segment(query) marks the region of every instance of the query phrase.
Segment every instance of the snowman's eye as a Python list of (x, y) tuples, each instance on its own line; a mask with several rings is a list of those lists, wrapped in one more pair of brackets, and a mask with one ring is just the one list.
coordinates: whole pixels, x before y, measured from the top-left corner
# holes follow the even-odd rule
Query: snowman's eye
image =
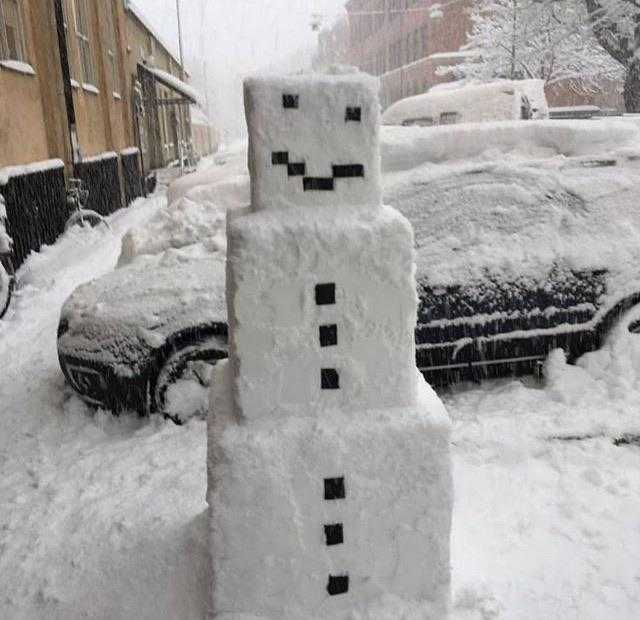
[(345, 121), (350, 121), (361, 122), (361, 107), (347, 107), (346, 110)]
[(299, 106), (299, 95), (293, 94), (282, 94), (283, 108), (288, 108), (297, 109)]

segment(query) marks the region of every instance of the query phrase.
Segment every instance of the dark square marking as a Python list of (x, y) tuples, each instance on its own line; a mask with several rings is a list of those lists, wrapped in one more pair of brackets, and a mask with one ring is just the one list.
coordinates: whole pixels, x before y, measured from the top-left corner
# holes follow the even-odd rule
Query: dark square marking
[(330, 305), (335, 304), (335, 283), (323, 283), (315, 285), (315, 300), (317, 305)]
[(334, 191), (334, 181), (333, 177), (303, 177), (303, 187), (304, 191), (320, 190), (321, 191)]
[(272, 165), (288, 165), (288, 152), (272, 152)]
[(324, 525), (325, 536), (326, 540), (326, 545), (329, 546), (343, 544), (344, 540), (343, 535), (343, 525), (340, 523), (334, 524)]
[(330, 368), (322, 368), (321, 371), (321, 389), (326, 390), (336, 390), (340, 388), (339, 383), (339, 375), (336, 369)]
[(282, 94), (283, 107), (286, 108), (297, 109), (299, 106), (299, 95), (291, 94)]
[(335, 478), (324, 478), (324, 499), (329, 500), (344, 499), (346, 495), (345, 490), (344, 477), (339, 477)]
[(349, 588), (349, 579), (348, 575), (337, 575), (339, 576), (330, 575), (327, 586), (327, 590), (329, 595), (333, 596), (345, 593), (347, 593)]
[(346, 110), (345, 121), (350, 121), (361, 122), (361, 107), (347, 107)]
[(305, 163), (288, 163), (288, 176), (304, 176), (306, 171), (306, 167)]
[(337, 333), (337, 324), (330, 324), (328, 325), (321, 325), (319, 328), (319, 334), (320, 346), (323, 347), (333, 346), (337, 345), (338, 336)]
[(346, 165), (332, 165), (333, 177), (336, 178), (364, 177), (364, 166), (361, 164), (350, 164)]

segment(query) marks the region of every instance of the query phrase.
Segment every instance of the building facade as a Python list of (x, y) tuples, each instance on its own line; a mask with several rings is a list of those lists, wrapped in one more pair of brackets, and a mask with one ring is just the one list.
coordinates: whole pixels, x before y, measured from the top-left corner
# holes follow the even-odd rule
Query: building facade
[[(192, 139), (190, 108), (199, 101), (197, 92), (186, 83), (187, 74), (130, 0), (0, 0), (0, 190), (6, 198), (9, 215), (9, 231), (25, 253), (44, 242), (41, 222), (24, 222), (26, 196), (43, 203), (33, 210), (33, 217), (43, 217), (43, 212), (58, 213), (60, 219), (66, 215), (64, 188), (69, 177), (79, 177), (89, 189), (89, 207), (106, 214), (128, 203), (143, 192), (143, 177), (147, 171), (195, 156)], [(61, 185), (63, 191), (48, 195), (45, 188)], [(31, 186), (35, 183), (42, 185), (39, 191)], [(57, 230), (65, 222), (55, 221)]]
[(349, 0), (346, 5), (349, 18), (349, 59), (352, 64), (373, 75), (380, 76), (382, 106), (386, 107), (399, 99), (424, 92), (433, 85), (451, 79), (446, 76), (438, 75), (438, 67), (456, 64), (463, 53), (459, 50), (466, 42), (468, 32), (471, 26), (469, 10), (473, 0), (450, 0), (446, 2), (435, 0)]

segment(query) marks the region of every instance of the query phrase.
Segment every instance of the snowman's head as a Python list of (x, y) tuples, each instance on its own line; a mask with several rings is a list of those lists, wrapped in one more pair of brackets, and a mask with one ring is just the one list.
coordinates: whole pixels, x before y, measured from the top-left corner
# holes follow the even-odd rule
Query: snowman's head
[(252, 189), (252, 205), (255, 210), (298, 206), (302, 207), (331, 206), (379, 206), (381, 201), (379, 138), (379, 108), (376, 79), (359, 74), (346, 75), (319, 75), (267, 78), (251, 78), (245, 81), (245, 108), (249, 134), (249, 165)]

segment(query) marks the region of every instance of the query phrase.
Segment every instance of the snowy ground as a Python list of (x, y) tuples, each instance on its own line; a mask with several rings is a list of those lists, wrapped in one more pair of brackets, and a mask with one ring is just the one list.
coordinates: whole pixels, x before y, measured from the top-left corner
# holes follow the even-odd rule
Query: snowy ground
[[(65, 385), (56, 358), (55, 335), (60, 305), (75, 286), (115, 267), (124, 231), (151, 216), (164, 202), (159, 195), (111, 217), (113, 232), (76, 231), (29, 260), (21, 272), (22, 288), (8, 318), (0, 323), (0, 413), (3, 425), (0, 449), (0, 618), (190, 619), (204, 617), (206, 596), (205, 457), (205, 423), (198, 419), (180, 428), (158, 420), (145, 421), (89, 411)], [(567, 367), (557, 355), (549, 362), (547, 384), (543, 388), (531, 380), (491, 382), (480, 387), (466, 386), (444, 397), (455, 424), (454, 443), (456, 499), (452, 541), (454, 619), (636, 619), (640, 613), (640, 446), (615, 446), (611, 439), (640, 429), (640, 337), (620, 331), (604, 349), (583, 359), (579, 367)], [(550, 439), (551, 437), (591, 436), (585, 440)]]

